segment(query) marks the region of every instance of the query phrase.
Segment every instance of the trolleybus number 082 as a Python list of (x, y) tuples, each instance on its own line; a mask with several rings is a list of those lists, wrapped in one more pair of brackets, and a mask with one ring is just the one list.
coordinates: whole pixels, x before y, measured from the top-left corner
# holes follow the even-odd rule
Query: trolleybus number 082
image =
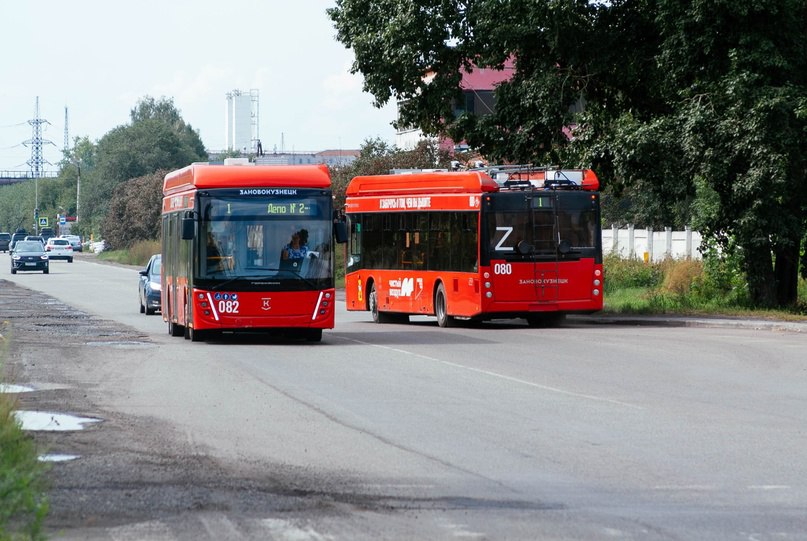
[(220, 313), (239, 313), (239, 301), (227, 300), (221, 300), (218, 304), (218, 308)]

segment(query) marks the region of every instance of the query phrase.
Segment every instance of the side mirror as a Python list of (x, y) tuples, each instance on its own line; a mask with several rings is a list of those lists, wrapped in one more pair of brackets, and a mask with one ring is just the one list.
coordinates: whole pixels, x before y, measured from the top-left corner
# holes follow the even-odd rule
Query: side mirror
[(347, 227), (344, 221), (338, 221), (334, 223), (334, 235), (337, 243), (342, 244), (346, 243), (348, 239)]
[(183, 218), (181, 221), (181, 240), (192, 240), (195, 236), (195, 223), (193, 218)]

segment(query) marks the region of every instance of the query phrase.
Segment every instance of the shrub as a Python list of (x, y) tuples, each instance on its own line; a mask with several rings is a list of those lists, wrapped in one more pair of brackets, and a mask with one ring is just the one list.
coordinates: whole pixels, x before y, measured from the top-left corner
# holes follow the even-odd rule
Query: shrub
[(659, 286), (662, 276), (659, 266), (652, 264), (647, 264), (637, 259), (626, 259), (614, 254), (604, 256), (605, 277), (604, 282), (604, 294), (621, 289), (644, 288), (650, 288)]

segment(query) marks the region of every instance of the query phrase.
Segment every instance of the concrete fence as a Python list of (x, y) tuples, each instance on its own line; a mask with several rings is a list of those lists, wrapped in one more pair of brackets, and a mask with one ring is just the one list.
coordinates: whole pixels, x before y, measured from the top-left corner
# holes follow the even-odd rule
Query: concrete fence
[(615, 253), (624, 258), (636, 258), (648, 261), (659, 262), (668, 257), (675, 259), (700, 259), (701, 255), (698, 249), (701, 243), (701, 234), (688, 228), (683, 231), (673, 231), (669, 226), (662, 231), (655, 231), (651, 228), (639, 229), (630, 224), (627, 228), (619, 228), (615, 225), (608, 229), (602, 229), (602, 245), (604, 254)]

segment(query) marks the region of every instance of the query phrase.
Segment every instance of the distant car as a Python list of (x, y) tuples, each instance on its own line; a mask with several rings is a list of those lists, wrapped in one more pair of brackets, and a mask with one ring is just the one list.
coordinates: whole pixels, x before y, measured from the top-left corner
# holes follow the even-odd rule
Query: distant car
[(49, 274), (49, 258), (43, 244), (39, 241), (18, 240), (11, 252), (11, 273), (15, 274), (19, 271), (41, 271), (45, 274)]
[(156, 254), (152, 256), (144, 269), (140, 271), (138, 290), (140, 309), (140, 313), (144, 313), (150, 315), (154, 314), (156, 310), (161, 310), (161, 254)]
[(47, 242), (48, 239), (55, 236), (55, 232), (53, 228), (45, 227), (40, 230), (39, 234), (43, 239), (44, 242)]
[(5, 252), (9, 251), (11, 240), (11, 234), (7, 232), (0, 232), (0, 251)]
[(73, 248), (74, 253), (77, 252), (82, 252), (83, 250), (81, 238), (79, 235), (62, 235), (58, 238), (67, 239)]
[(27, 235), (26, 229), (21, 228), (16, 230), (12, 237), (9, 249), (12, 251), (17, 241), (24, 240)]
[(69, 263), (73, 263), (73, 247), (67, 239), (57, 238), (50, 238), (45, 245), (45, 249), (48, 254), (50, 260), (63, 259)]
[(40, 242), (44, 245), (46, 241), (42, 236), (38, 235), (27, 235), (24, 239), (24, 240), (33, 241), (38, 241)]

